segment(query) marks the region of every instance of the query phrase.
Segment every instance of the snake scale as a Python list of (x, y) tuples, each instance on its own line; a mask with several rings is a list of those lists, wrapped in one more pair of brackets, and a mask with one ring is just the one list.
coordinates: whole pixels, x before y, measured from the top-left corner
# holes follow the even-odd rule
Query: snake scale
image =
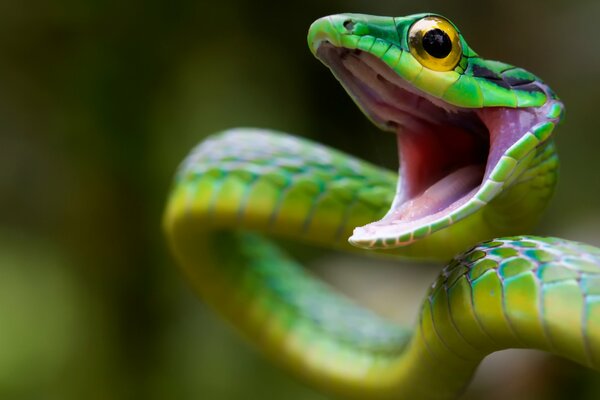
[[(198, 294), (274, 362), (317, 389), (336, 397), (367, 399), (443, 399), (459, 397), (485, 355), (507, 348), (535, 348), (553, 353), (600, 370), (600, 248), (561, 239), (521, 235), (531, 230), (552, 194), (557, 178), (558, 159), (552, 133), (564, 114), (563, 104), (552, 90), (536, 76), (520, 68), (479, 57), (451, 21), (436, 14), (422, 14), (396, 18), (341, 13), (315, 20), (308, 33), (309, 48), (333, 73), (360, 108), (377, 126), (398, 136), (399, 175), (306, 139), (264, 129), (232, 129), (209, 137), (190, 152), (177, 173), (164, 218), (165, 231), (176, 259)], [(364, 250), (402, 258), (450, 261), (426, 294), (418, 321), (413, 328), (399, 326), (350, 301), (310, 274), (272, 241), (275, 236), (340, 250)]]

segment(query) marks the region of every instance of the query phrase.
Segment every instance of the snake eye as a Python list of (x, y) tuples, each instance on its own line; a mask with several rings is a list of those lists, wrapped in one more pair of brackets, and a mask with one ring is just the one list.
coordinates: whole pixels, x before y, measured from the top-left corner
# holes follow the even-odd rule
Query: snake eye
[(411, 54), (425, 67), (437, 71), (449, 71), (455, 68), (462, 56), (462, 49), (458, 32), (450, 22), (443, 18), (435, 16), (430, 16), (421, 19), (414, 23), (410, 29), (409, 34), (409, 44)]

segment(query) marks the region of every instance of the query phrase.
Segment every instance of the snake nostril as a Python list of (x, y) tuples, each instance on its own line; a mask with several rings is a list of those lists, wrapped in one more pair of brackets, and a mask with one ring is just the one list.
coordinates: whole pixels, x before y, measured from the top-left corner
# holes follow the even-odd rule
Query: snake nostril
[(344, 20), (343, 26), (349, 31), (353, 31), (355, 25), (354, 21), (350, 20), (346, 20), (345, 22)]

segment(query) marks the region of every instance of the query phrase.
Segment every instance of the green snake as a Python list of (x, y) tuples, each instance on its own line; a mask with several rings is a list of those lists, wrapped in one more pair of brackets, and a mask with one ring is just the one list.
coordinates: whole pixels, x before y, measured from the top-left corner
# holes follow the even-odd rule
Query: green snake
[[(484, 356), (506, 348), (538, 348), (600, 370), (600, 248), (556, 238), (520, 235), (531, 230), (551, 196), (557, 179), (558, 160), (552, 132), (563, 116), (563, 104), (545, 82), (523, 69), (477, 56), (451, 21), (432, 13), (393, 18), (344, 13), (322, 18), (312, 23), (307, 38), (311, 50), (333, 73), (363, 112), (382, 130), (395, 133), (398, 140), (400, 175), (306, 139), (263, 129), (233, 129), (209, 137), (191, 152), (178, 171), (164, 217), (165, 230), (176, 259), (196, 291), (272, 361), (322, 392), (345, 398), (445, 399), (460, 396)], [(427, 292), (418, 321), (411, 330), (384, 319), (341, 295), (310, 274), (272, 240), (277, 237), (335, 249), (381, 253), (402, 258), (438, 260), (451, 260)]]

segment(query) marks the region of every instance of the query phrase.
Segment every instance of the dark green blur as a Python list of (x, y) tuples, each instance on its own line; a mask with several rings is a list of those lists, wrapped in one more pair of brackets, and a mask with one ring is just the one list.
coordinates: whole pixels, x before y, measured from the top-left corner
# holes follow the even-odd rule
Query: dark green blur
[[(600, 42), (596, 26), (600, 9), (599, 1), (535, 0), (451, 1), (304, 1), (300, 2), (198, 1), (42, 1), (0, 2), (0, 399), (323, 399), (266, 362), (191, 294), (166, 249), (160, 226), (162, 209), (176, 166), (194, 144), (210, 133), (233, 126), (261, 126), (306, 136), (388, 167), (396, 169), (395, 138), (377, 131), (361, 114), (327, 70), (309, 54), (305, 37), (310, 22), (324, 15), (343, 11), (398, 16), (431, 10), (452, 19), (478, 54), (526, 68), (545, 80), (567, 104), (567, 118), (556, 134), (562, 165), (558, 192), (538, 232), (600, 245), (600, 113)], [(600, 375), (557, 359), (522, 354), (487, 365), (467, 395), (467, 399), (495, 398), (594, 399), (600, 397)], [(344, 268), (350, 259), (329, 255), (332, 270), (317, 259), (312, 263), (318, 272), (369, 304), (380, 305), (380, 313), (394, 317), (398, 308), (417, 309), (428, 282), (440, 266), (406, 265), (394, 269), (361, 259), (366, 268)], [(382, 283), (397, 280), (400, 293), (421, 286), (408, 305), (392, 296), (371, 298), (380, 289), (363, 281), (360, 289), (347, 274), (369, 277), (369, 267)]]

